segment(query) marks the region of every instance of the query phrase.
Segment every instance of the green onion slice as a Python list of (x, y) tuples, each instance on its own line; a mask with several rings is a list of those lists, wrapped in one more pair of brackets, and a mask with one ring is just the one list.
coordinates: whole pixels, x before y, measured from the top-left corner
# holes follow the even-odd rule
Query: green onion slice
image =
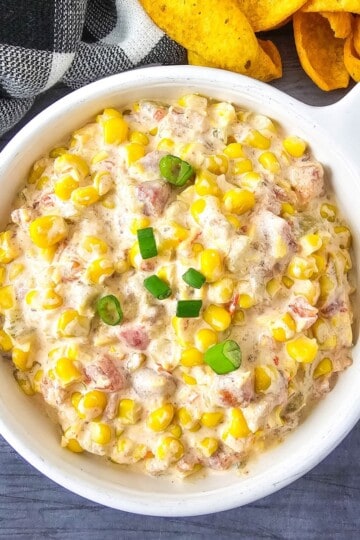
[(204, 353), (204, 362), (210, 366), (215, 372), (220, 375), (229, 373), (239, 368), (241, 364), (242, 355), (238, 343), (232, 340), (226, 340), (211, 347)]
[(198, 289), (202, 287), (206, 280), (205, 276), (193, 268), (189, 268), (182, 276), (182, 279), (190, 286)]
[(168, 298), (172, 293), (171, 289), (166, 282), (162, 280), (156, 275), (152, 275), (144, 279), (144, 285), (147, 290), (155, 297), (160, 300)]
[(195, 173), (194, 169), (188, 162), (184, 161), (178, 157), (171, 155), (166, 155), (160, 159), (159, 166), (161, 175), (170, 183), (176, 186), (180, 187), (185, 185), (187, 181), (194, 177)]
[(179, 300), (177, 304), (176, 316), (182, 318), (194, 318), (198, 317), (202, 306), (202, 300)]
[(108, 295), (99, 299), (96, 304), (96, 310), (102, 321), (108, 325), (114, 326), (119, 324), (123, 318), (123, 314), (119, 300), (113, 295)]
[(146, 227), (148, 228), (138, 229), (137, 234), (140, 252), (143, 259), (148, 259), (153, 257), (158, 254), (154, 232), (152, 227)]

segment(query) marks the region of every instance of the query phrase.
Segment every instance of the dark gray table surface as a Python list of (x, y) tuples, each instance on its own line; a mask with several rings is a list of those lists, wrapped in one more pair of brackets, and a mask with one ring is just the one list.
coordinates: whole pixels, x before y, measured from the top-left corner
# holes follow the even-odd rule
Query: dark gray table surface
[[(71, 493), (45, 477), (26, 462), (0, 437), (0, 537), (19, 539), (85, 539), (89, 540), (108, 539), (137, 539), (142, 537), (147, 540), (198, 539), (335, 539), (358, 539), (360, 535), (360, 466), (359, 461), (360, 427), (359, 423), (336, 450), (307, 475), (279, 492), (244, 507), (210, 515), (185, 518), (164, 518), (140, 516), (103, 507)], [(284, 70), (283, 78), (273, 83), (276, 87), (306, 103), (320, 106), (335, 102), (349, 91), (322, 92), (309, 80), (300, 67), (296, 55), (289, 26), (270, 34), (279, 47), (282, 55)], [(0, 149), (28, 121), (44, 108), (70, 91), (61, 84), (38, 97), (34, 106), (23, 121), (0, 139)]]

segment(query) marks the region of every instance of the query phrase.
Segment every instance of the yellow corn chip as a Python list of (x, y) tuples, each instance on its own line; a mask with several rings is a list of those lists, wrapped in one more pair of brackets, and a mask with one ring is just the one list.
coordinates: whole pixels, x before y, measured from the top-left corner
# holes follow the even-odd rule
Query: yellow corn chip
[(355, 50), (358, 56), (360, 56), (360, 17), (358, 16), (354, 18), (353, 31), (353, 42)]
[(304, 13), (300, 11), (293, 15), (294, 34), (297, 52), (303, 69), (318, 87), (326, 91), (341, 88), (346, 88), (349, 83), (349, 75), (345, 67), (343, 58), (344, 40), (335, 37), (333, 32), (330, 27), (329, 22), (318, 13)]
[(277, 27), (287, 20), (294, 13), (298, 10), (305, 4), (307, 0), (238, 0), (238, 4), (250, 23), (255, 32), (263, 31), (273, 29)]
[(351, 12), (360, 14), (360, 4), (359, 0), (309, 0), (309, 2), (303, 6), (302, 11), (307, 12), (314, 12), (329, 11), (333, 12), (340, 11)]
[(238, 0), (184, 0), (177, 2), (170, 0), (140, 0), (144, 8), (157, 25), (165, 31), (169, 36), (189, 50), (188, 61), (193, 64), (211, 66), (238, 72), (267, 82), (282, 75), (280, 56), (274, 44), (267, 44), (263, 49), (263, 43), (257, 40), (253, 30), (239, 6)]
[(347, 38), (351, 34), (352, 28), (352, 24), (353, 18), (351, 14), (346, 12), (321, 12), (320, 14), (329, 21), (330, 26), (334, 33), (335, 37), (340, 38)]
[(344, 51), (344, 62), (347, 70), (350, 75), (356, 82), (360, 82), (360, 56), (357, 55), (354, 45), (352, 36), (350, 36), (345, 40)]

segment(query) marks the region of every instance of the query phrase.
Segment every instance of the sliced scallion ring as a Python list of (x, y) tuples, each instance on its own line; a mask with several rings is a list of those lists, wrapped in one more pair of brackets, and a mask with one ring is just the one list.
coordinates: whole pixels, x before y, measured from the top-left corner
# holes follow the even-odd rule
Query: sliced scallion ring
[(123, 318), (123, 314), (119, 300), (113, 295), (108, 295), (99, 299), (96, 304), (96, 310), (98, 314), (101, 319), (105, 324), (113, 326), (117, 325), (121, 322)]
[(182, 279), (190, 286), (198, 289), (202, 287), (206, 280), (205, 276), (193, 268), (189, 268), (182, 276)]
[(171, 289), (166, 282), (162, 280), (156, 275), (152, 275), (144, 279), (144, 285), (147, 290), (157, 299), (162, 300), (168, 298), (171, 294)]
[(161, 158), (159, 163), (159, 167), (161, 175), (170, 183), (178, 187), (184, 186), (188, 180), (194, 177), (195, 171), (193, 167), (187, 162), (183, 160), (178, 157), (169, 154)]
[(195, 318), (199, 317), (199, 315), (202, 305), (202, 300), (179, 300), (177, 304), (176, 316), (182, 318)]
[(143, 259), (148, 259), (154, 257), (158, 254), (156, 242), (153, 229), (151, 226), (146, 228), (138, 229), (137, 234), (140, 253)]
[(239, 368), (241, 364), (242, 356), (240, 348), (237, 342), (232, 340), (226, 340), (211, 347), (204, 353), (204, 362), (210, 366), (215, 372), (220, 375), (229, 373)]

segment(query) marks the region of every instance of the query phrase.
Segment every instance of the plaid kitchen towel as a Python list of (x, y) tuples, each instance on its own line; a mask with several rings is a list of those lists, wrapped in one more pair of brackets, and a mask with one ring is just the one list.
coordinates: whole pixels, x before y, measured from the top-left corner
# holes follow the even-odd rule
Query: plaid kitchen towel
[(0, 0), (0, 134), (11, 128), (31, 107), (37, 94), (41, 93), (60, 81), (72, 88), (76, 88), (106, 76), (147, 64), (186, 64), (186, 51), (162, 32), (145, 13), (137, 0)]

